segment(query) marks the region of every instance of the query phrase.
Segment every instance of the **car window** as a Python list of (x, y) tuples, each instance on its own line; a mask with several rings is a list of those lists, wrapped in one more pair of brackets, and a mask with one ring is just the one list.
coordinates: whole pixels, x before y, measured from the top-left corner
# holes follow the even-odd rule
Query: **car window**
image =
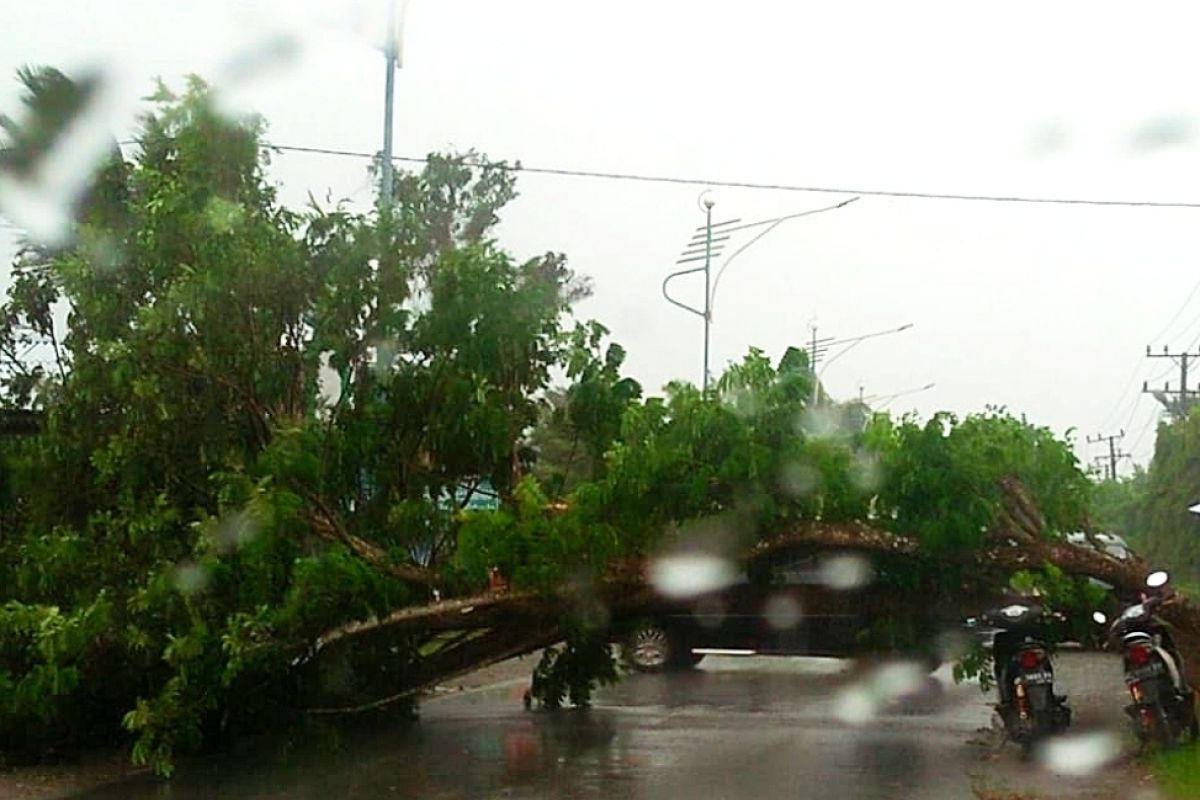
[(804, 585), (819, 582), (820, 564), (816, 556), (805, 556), (771, 564), (770, 583), (774, 585)]

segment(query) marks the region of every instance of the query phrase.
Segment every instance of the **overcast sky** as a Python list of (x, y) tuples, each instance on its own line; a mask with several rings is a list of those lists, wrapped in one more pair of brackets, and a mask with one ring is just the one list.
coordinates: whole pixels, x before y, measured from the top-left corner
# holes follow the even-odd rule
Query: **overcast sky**
[[(471, 146), (490, 156), (543, 166), (835, 188), (1200, 202), (1200, 54), (1189, 4), (1020, 3), (614, 2), (411, 0), (405, 16), (403, 66), (396, 78), (396, 152), (404, 156)], [(863, 343), (831, 364), (823, 379), (835, 395), (888, 396), (935, 382), (934, 389), (897, 398), (889, 408), (967, 412), (1002, 404), (1060, 432), (1075, 427), (1085, 459), (1102, 452), (1083, 437), (1126, 429), (1125, 447), (1144, 463), (1152, 452), (1156, 402), (1140, 392), (1143, 379), (1179, 381), (1172, 362), (1145, 359), (1145, 346), (1197, 349), (1200, 339), (1200, 296), (1182, 307), (1199, 280), (1200, 209), (1109, 208), (864, 197), (845, 209), (783, 224), (730, 265), (715, 299), (713, 370), (757, 345), (773, 356), (807, 340), (814, 319), (822, 336), (849, 337), (913, 322), (912, 330)], [(373, 39), (384, 28), (383, 2), (179, 2), (45, 0), (6, 7), (0, 34), (0, 109), (13, 110), (18, 89), (11, 75), (24, 62), (106, 71), (122, 100), (113, 117), (119, 136), (131, 134), (136, 103), (156, 74), (177, 85), (182, 74), (198, 72), (224, 88), (231, 108), (261, 111), (277, 143), (370, 151), (380, 148), (384, 66)], [(701, 321), (665, 303), (659, 287), (701, 217), (697, 187), (524, 174), (501, 230), (503, 244), (522, 257), (557, 249), (596, 284), (579, 314), (602, 320), (629, 352), (628, 369), (652, 391), (674, 377), (700, 381)], [(371, 202), (364, 162), (345, 158), (285, 153), (271, 169), (286, 202), (300, 205), (309, 192)], [(851, 195), (716, 188), (714, 218), (755, 220), (819, 207)], [(16, 232), (0, 226), (0, 257), (9, 262)], [(238, 69), (257, 53), (259, 70)]]

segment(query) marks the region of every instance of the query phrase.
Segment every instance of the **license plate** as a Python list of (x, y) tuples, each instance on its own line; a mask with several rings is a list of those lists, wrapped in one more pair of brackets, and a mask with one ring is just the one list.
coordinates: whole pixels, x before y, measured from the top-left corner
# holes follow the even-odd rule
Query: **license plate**
[(1023, 681), (1026, 685), (1032, 685), (1049, 684), (1053, 683), (1053, 677), (1052, 672), (1045, 670), (1023, 673), (1021, 677)]
[(1165, 671), (1164, 666), (1159, 662), (1153, 662), (1149, 664), (1126, 672), (1125, 675), (1125, 682), (1129, 684), (1155, 678), (1161, 676)]

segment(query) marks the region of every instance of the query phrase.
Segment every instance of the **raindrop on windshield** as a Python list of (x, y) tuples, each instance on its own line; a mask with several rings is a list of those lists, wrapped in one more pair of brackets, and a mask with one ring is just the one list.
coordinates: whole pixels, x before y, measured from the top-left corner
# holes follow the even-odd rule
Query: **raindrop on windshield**
[(795, 427), (798, 432), (814, 439), (828, 439), (843, 440), (854, 432), (854, 428), (844, 407), (835, 405), (822, 405), (806, 408), (797, 418)]
[(820, 481), (820, 474), (812, 467), (800, 461), (783, 465), (780, 476), (780, 488), (787, 494), (793, 497), (802, 497), (812, 493), (817, 487)]
[(924, 691), (928, 683), (925, 669), (919, 663), (906, 661), (892, 661), (872, 669), (867, 674), (839, 692), (834, 703), (834, 715), (845, 724), (860, 725), (867, 723), (891, 704)]
[(243, 547), (254, 539), (258, 533), (258, 522), (248, 510), (242, 510), (225, 516), (217, 525), (213, 537), (217, 552), (224, 553)]
[(218, 234), (230, 233), (238, 227), (245, 215), (245, 210), (241, 203), (229, 200), (219, 196), (215, 196), (210, 199), (205, 209), (205, 218), (211, 228)]
[(1041, 760), (1047, 769), (1062, 775), (1079, 776), (1094, 773), (1120, 756), (1122, 749), (1117, 736), (1110, 732), (1101, 731), (1060, 737), (1047, 741), (1040, 753)]
[(4, 150), (0, 152), (0, 212), (28, 232), (34, 241), (47, 246), (61, 245), (68, 239), (78, 206), (99, 167), (118, 152), (113, 134), (124, 107), (120, 101), (121, 93), (107, 76), (98, 72), (68, 78), (53, 70), (31, 73), (29, 80), (38, 94), (28, 102), (28, 113), (6, 125)]
[(691, 553), (663, 556), (655, 559), (650, 566), (649, 572), (652, 585), (665, 597), (674, 598), (689, 597), (724, 588), (735, 581), (736, 573), (728, 559), (705, 553)]
[(188, 561), (179, 565), (175, 568), (174, 581), (177, 590), (186, 595), (193, 595), (202, 592), (207, 588), (209, 581), (209, 574), (207, 569), (198, 563)]
[(844, 554), (827, 558), (823, 561), (820, 571), (820, 581), (835, 590), (845, 591), (863, 587), (871, 582), (875, 576), (870, 561), (860, 555)]
[(796, 599), (790, 595), (781, 593), (769, 598), (764, 608), (764, 615), (769, 626), (775, 630), (789, 630), (795, 628), (802, 618), (802, 608)]
[(852, 457), (849, 470), (850, 480), (857, 489), (864, 492), (876, 492), (882, 484), (882, 473), (878, 457), (869, 451), (857, 450)]

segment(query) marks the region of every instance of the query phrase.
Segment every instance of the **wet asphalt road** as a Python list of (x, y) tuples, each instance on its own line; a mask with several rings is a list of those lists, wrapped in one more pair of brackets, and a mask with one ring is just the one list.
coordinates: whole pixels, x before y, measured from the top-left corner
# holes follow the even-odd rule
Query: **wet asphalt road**
[[(812, 659), (708, 658), (697, 671), (671, 675), (632, 675), (601, 693), (594, 709), (553, 713), (525, 712), (520, 701), (524, 680), (426, 701), (419, 723), (375, 738), (336, 757), (241, 763), (228, 759), (188, 767), (168, 784), (143, 776), (78, 796), (90, 800), (122, 798), (432, 798), (756, 798), (968, 798), (985, 797), (1122, 798), (1155, 797), (1133, 771), (1120, 762), (1079, 777), (1054, 774), (1042, 760), (1023, 764), (1015, 747), (990, 731), (990, 697), (973, 684), (954, 685), (945, 669), (930, 679), (889, 681), (839, 662)], [(1126, 747), (1120, 709), (1124, 699), (1119, 663), (1106, 655), (1063, 653), (1058, 662), (1059, 685), (1073, 695), (1079, 732), (1113, 730), (1109, 745)], [(869, 687), (889, 697), (873, 704)], [(1074, 755), (1062, 768), (1080, 765)]]

